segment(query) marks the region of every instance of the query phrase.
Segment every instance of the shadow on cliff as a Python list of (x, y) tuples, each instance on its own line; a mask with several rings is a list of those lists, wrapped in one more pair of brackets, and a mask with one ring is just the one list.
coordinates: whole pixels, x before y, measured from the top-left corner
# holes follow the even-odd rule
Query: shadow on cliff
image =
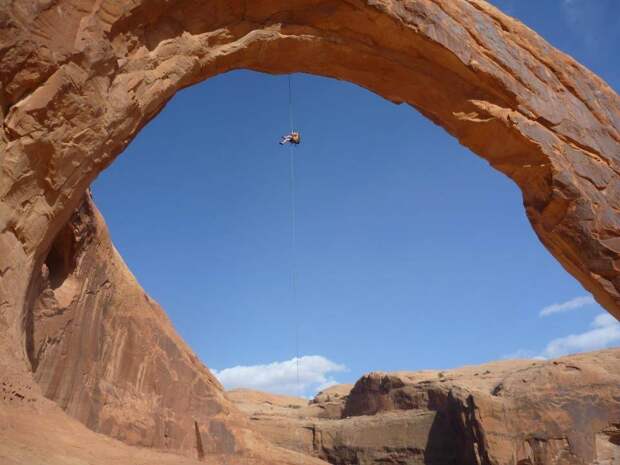
[(453, 427), (447, 414), (443, 412), (438, 412), (434, 420), (428, 435), (428, 441), (425, 448), (424, 461), (424, 465), (469, 465), (469, 463), (459, 461), (459, 457), (457, 443), (457, 438)]
[(37, 371), (41, 356), (48, 343), (58, 342), (55, 338), (38, 340), (41, 335), (39, 326), (42, 321), (66, 312), (68, 304), (73, 298), (73, 289), (65, 285), (75, 271), (79, 258), (87, 244), (93, 239), (95, 228), (91, 220), (93, 212), (87, 199), (91, 199), (88, 192), (77, 210), (73, 214), (70, 219), (54, 239), (42, 264), (40, 273), (35, 273), (28, 292), (28, 303), (23, 323), (26, 350), (33, 372)]
[(469, 395), (466, 399), (459, 399), (451, 391), (439, 406), (434, 406), (437, 413), (430, 429), (425, 450), (424, 465), (486, 465), (490, 463), (485, 450), (484, 435), (476, 418), (475, 412), (476, 408), (473, 397)]

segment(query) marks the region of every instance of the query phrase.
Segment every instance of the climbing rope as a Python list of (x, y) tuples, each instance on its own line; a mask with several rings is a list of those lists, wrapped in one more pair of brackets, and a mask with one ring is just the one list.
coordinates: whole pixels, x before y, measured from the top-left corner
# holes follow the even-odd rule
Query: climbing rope
[(293, 103), (292, 82), (292, 77), (290, 73), (288, 76), (289, 106), (289, 117), (290, 132), (291, 134), (294, 130), (293, 111)]
[(299, 315), (297, 301), (297, 264), (296, 212), (295, 183), (295, 161), (292, 147), (289, 147), (290, 198), (291, 212), (290, 214), (291, 218), (291, 278), (292, 304), (294, 316), (295, 336), (296, 373), (297, 390), (301, 395), (300, 374), (300, 359), (299, 326)]
[[(291, 279), (292, 303), (294, 317), (295, 335), (296, 380), (298, 395), (301, 396), (300, 371), (299, 317), (297, 302), (297, 258), (296, 203), (295, 168), (295, 162), (293, 146), (289, 143), (289, 179), (290, 201), (291, 239)], [(288, 77), (289, 103), (289, 121), (291, 134), (294, 130), (293, 109), (292, 77), (289, 73)]]

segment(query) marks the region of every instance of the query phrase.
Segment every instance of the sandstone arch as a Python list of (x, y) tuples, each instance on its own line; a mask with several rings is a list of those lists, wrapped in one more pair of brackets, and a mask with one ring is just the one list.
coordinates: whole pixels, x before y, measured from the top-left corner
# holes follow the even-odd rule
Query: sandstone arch
[[(229, 70), (245, 68), (274, 73), (301, 71), (354, 82), (394, 102), (411, 104), (520, 186), (528, 216), (543, 245), (615, 316), (620, 318), (620, 97), (600, 79), (529, 30), (481, 0), (369, 0), (231, 1), (165, 0), (14, 0), (0, 12), (0, 113), (4, 122), (1, 130), (0, 227), (0, 368), (9, 376), (30, 380), (26, 332), (37, 296), (38, 273), (59, 233), (81, 204), (86, 188), (179, 89)], [(228, 408), (217, 399), (215, 409), (220, 413)], [(88, 201), (81, 209), (93, 210)], [(95, 418), (90, 426), (101, 429)], [(185, 348), (179, 340), (171, 345)]]

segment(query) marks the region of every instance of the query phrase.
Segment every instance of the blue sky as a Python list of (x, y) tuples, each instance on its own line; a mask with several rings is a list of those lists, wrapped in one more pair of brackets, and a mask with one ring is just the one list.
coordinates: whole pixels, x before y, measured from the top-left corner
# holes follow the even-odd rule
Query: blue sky
[[(293, 75), (296, 123), (303, 133), (303, 144), (294, 151), (296, 162), (298, 305), (292, 306), (288, 151), (276, 142), (288, 129), (287, 78), (236, 70), (180, 92), (94, 184), (95, 200), (108, 222), (114, 243), (142, 285), (167, 311), (178, 331), (227, 387), (245, 386), (285, 393), (299, 392), (295, 379), (295, 321), (299, 321), (302, 393), (308, 395), (332, 382), (353, 382), (365, 372), (453, 367), (513, 356), (550, 356), (620, 344), (620, 325), (609, 317), (539, 243), (525, 216), (517, 187), (407, 105), (396, 106), (352, 84), (301, 74)], [(532, 2), (508, 0), (493, 2), (604, 77), (616, 90), (620, 88), (620, 65), (614, 49), (620, 41), (620, 2), (587, 0)]]

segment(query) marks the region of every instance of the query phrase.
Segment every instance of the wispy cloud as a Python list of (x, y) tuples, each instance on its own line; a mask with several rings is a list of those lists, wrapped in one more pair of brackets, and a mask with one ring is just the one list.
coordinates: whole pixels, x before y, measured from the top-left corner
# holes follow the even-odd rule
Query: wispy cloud
[(505, 359), (543, 359), (554, 358), (570, 354), (608, 348), (620, 343), (620, 322), (615, 319), (611, 314), (605, 313), (599, 313), (590, 324), (590, 328), (580, 333), (573, 334), (551, 340), (541, 352), (525, 349), (520, 349), (510, 354), (504, 356)]
[[(599, 313), (590, 324), (589, 328), (583, 331), (554, 339), (547, 343), (543, 350), (520, 349), (503, 357), (507, 359), (525, 358), (534, 359), (544, 359), (557, 357), (569, 354), (606, 348), (620, 343), (620, 323), (610, 313)], [(567, 301), (546, 306), (539, 311), (539, 317), (546, 317), (567, 312), (585, 307), (589, 307), (593, 309), (601, 309), (591, 295), (576, 297)]]
[(560, 303), (556, 303), (547, 306), (542, 309), (539, 313), (539, 317), (545, 317), (553, 314), (566, 312), (577, 309), (583, 307), (595, 304), (595, 300), (590, 296), (579, 296), (567, 301)]
[(620, 323), (612, 315), (605, 313), (601, 313), (592, 321), (590, 329), (582, 333), (570, 335), (552, 340), (541, 353), (540, 356), (547, 358), (552, 358), (574, 353), (601, 349), (609, 347), (615, 343), (620, 343)]
[(227, 389), (246, 388), (280, 394), (297, 395), (310, 395), (337, 383), (333, 377), (334, 373), (346, 371), (346, 366), (334, 362), (322, 356), (315, 355), (311, 356), (304, 356), (299, 358), (299, 385), (297, 381), (297, 358), (260, 365), (244, 366), (237, 366), (220, 370), (213, 370), (214, 374)]

